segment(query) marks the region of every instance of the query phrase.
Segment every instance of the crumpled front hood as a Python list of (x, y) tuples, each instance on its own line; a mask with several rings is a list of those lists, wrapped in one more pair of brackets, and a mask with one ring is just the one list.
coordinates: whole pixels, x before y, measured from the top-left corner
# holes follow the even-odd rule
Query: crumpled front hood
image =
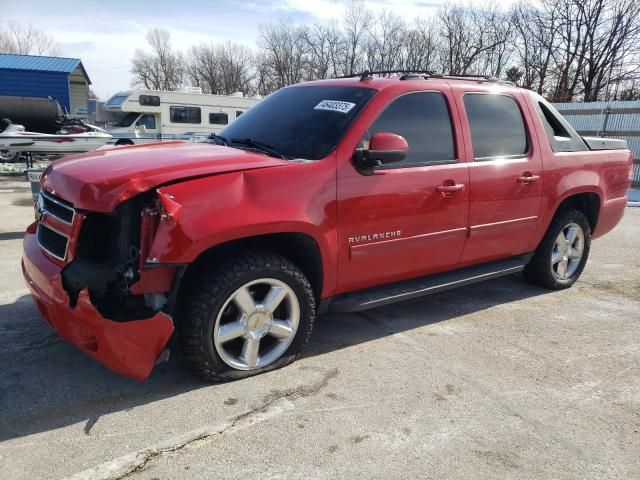
[(42, 185), (44, 189), (72, 203), (75, 207), (93, 211), (110, 212), (121, 202), (140, 193), (170, 182), (196, 177), (235, 171), (289, 165), (289, 162), (257, 153), (206, 143), (188, 144), (180, 142), (168, 142), (158, 144), (100, 150), (84, 154), (70, 156), (54, 162), (43, 176)]

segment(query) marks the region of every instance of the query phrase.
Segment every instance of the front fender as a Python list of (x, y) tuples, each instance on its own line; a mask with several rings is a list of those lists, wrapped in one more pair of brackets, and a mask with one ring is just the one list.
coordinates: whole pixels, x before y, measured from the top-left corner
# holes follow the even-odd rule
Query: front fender
[(335, 245), (336, 241), (335, 194), (335, 176), (316, 165), (309, 163), (290, 168), (273, 168), (229, 173), (192, 180), (160, 188), (157, 192), (166, 204), (148, 255), (147, 263), (191, 263), (207, 250), (218, 245), (235, 240), (273, 233), (301, 233), (313, 238), (320, 250), (325, 277), (325, 287), (330, 288), (336, 263)]

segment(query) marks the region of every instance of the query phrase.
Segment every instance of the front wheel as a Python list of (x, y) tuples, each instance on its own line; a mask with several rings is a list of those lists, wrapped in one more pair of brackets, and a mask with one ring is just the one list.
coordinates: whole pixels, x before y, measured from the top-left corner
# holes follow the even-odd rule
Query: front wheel
[(312, 330), (315, 317), (315, 302), (312, 289), (305, 275), (288, 259), (272, 253), (248, 253), (221, 263), (216, 269), (203, 271), (194, 281), (190, 282), (191, 292), (178, 319), (181, 337), (187, 360), (198, 375), (207, 381), (224, 381), (242, 378), (284, 366), (297, 358), (308, 341)]
[(533, 283), (547, 288), (556, 290), (570, 287), (578, 279), (586, 264), (590, 249), (591, 239), (591, 230), (588, 220), (582, 211), (571, 209), (557, 214), (530, 262), (524, 270), (525, 277)]

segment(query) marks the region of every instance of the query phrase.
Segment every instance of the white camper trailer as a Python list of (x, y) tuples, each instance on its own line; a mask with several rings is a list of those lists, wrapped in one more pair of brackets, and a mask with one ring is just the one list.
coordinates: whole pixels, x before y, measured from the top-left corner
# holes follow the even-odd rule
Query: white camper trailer
[(217, 133), (243, 113), (260, 101), (260, 97), (254, 98), (245, 97), (240, 93), (229, 95), (215, 95), (203, 94), (199, 87), (190, 87), (175, 91), (136, 90), (118, 92), (103, 105), (104, 111), (122, 114), (121, 119), (109, 132), (114, 137), (110, 144), (121, 145), (128, 145), (171, 140), (203, 140), (213, 132)]

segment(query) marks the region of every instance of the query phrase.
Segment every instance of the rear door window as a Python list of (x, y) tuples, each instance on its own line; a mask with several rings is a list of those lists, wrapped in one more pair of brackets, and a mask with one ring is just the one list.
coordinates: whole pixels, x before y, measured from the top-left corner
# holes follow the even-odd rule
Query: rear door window
[(463, 98), (472, 138), (472, 147), (475, 160), (488, 160), (500, 157), (517, 158), (526, 155), (529, 149), (527, 132), (521, 111), (515, 99), (511, 95), (466, 93)]

